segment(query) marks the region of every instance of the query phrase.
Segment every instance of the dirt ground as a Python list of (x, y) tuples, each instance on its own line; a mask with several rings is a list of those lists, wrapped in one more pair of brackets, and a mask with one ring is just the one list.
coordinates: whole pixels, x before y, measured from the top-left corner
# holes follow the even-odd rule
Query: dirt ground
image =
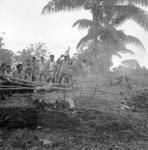
[[(33, 130), (29, 129), (16, 129), (8, 130), (6, 129), (0, 130), (0, 150), (64, 150), (148, 150), (148, 112), (140, 112), (132, 111), (129, 106), (126, 107), (122, 104), (124, 100), (124, 97), (131, 96), (131, 93), (138, 89), (141, 90), (147, 86), (140, 82), (136, 82), (136, 84), (133, 84), (133, 79), (131, 83), (134, 88), (129, 92), (123, 87), (116, 86), (112, 87), (106, 82), (100, 80), (97, 84), (97, 89), (100, 89), (95, 93), (96, 82), (91, 84), (94, 90), (90, 91), (87, 89), (80, 92), (74, 93), (75, 97), (76, 109), (70, 112), (66, 112), (66, 115), (73, 119), (67, 120), (61, 117), (59, 118), (66, 124), (73, 124), (64, 128), (59, 126), (50, 128), (48, 126), (44, 127), (40, 126)], [(91, 87), (90, 84), (85, 84), (82, 88)], [(48, 120), (48, 116), (46, 116), (43, 122), (46, 122)], [(42, 119), (44, 116), (42, 114)]]

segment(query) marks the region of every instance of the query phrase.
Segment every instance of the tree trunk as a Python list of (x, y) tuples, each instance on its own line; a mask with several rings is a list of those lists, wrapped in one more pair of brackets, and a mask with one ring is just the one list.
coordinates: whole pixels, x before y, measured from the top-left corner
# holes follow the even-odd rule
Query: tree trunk
[(99, 12), (97, 8), (94, 8), (93, 13), (92, 12), (93, 16), (94, 30), (94, 55), (96, 58), (97, 54), (96, 56), (98, 48), (97, 43), (98, 34), (97, 33), (99, 23), (99, 19), (98, 18)]

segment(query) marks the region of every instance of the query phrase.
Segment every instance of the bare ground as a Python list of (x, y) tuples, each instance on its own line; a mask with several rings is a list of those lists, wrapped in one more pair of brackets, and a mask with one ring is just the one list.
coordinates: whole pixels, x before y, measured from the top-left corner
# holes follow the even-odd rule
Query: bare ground
[[(50, 125), (45, 127), (39, 127), (35, 130), (26, 129), (0, 130), (0, 149), (3, 150), (48, 150), (98, 150), (148, 150), (148, 113), (144, 112), (134, 112), (129, 109), (123, 108), (121, 103), (123, 99), (123, 94), (120, 93), (124, 91), (122, 88), (116, 87), (111, 88), (107, 84), (100, 89), (105, 93), (101, 92), (96, 94), (94, 99), (94, 91), (89, 94), (86, 91), (80, 94), (82, 95), (77, 94), (76, 101), (76, 109), (72, 112), (66, 112), (66, 115), (74, 119), (65, 119), (60, 116), (57, 122), (62, 120), (64, 124), (61, 124), (64, 126), (55, 126), (57, 125), (51, 127), (51, 122), (49, 122)], [(42, 114), (41, 118), (48, 124), (49, 117), (48, 115), (44, 115)], [(142, 88), (138, 86), (138, 89)], [(48, 111), (45, 113), (48, 114)]]

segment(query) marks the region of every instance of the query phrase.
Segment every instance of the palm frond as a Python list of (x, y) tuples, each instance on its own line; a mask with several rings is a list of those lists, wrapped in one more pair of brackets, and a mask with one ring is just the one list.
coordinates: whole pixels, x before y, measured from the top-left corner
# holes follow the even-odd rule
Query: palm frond
[(41, 14), (50, 13), (54, 11), (55, 11), (55, 5), (54, 1), (51, 1), (47, 3), (43, 8)]
[[(93, 25), (90, 29), (89, 27), (88, 34), (81, 39), (77, 45), (77, 48), (83, 43), (87, 42), (91, 40), (92, 41), (94, 41), (94, 28)], [(104, 32), (105, 32), (104, 26), (103, 28), (101, 25), (100, 25), (95, 32), (97, 32), (96, 36), (97, 34), (97, 37), (102, 36), (105, 34), (106, 35)], [(98, 40), (97, 42), (100, 44), (101, 41)]]
[(88, 19), (80, 19), (76, 21), (73, 25), (73, 27), (78, 26), (79, 29), (85, 29), (93, 26), (93, 21)]
[(116, 52), (112, 55), (118, 56), (116, 57), (122, 58), (122, 57), (119, 53)]
[[(126, 0), (125, 1), (129, 1), (127, 2), (130, 3), (144, 6), (148, 6), (148, 0)], [(124, 1), (124, 0), (121, 0), (123, 1)]]
[(77, 45), (77, 50), (79, 48), (81, 44), (89, 41), (89, 40), (93, 40), (93, 34), (89, 34), (89, 33), (81, 39)]
[(140, 68), (139, 62), (135, 59), (128, 59), (121, 62), (121, 63), (126, 65), (130, 67), (135, 67), (133, 68), (137, 67), (135, 68)]
[(120, 50), (120, 52), (124, 54), (127, 53), (134, 55), (135, 54), (132, 50), (128, 49), (125, 48), (125, 49)]
[(114, 0), (118, 3), (122, 3), (133, 4), (145, 6), (148, 6), (148, 0)]
[(117, 5), (115, 6), (114, 6), (112, 10), (114, 13), (115, 17), (112, 17), (111, 24), (115, 26), (118, 26), (125, 22), (126, 20), (131, 19), (141, 26), (143, 28), (148, 31), (148, 16), (147, 12), (140, 8), (133, 5)]
[(111, 14), (112, 12), (112, 16), (115, 15), (113, 16), (115, 17), (111, 17), (111, 21), (112, 23), (110, 24), (115, 25), (120, 25), (130, 18), (132, 16), (135, 14), (137, 14), (140, 8), (137, 7), (133, 5), (115, 5), (112, 7)]
[(132, 16), (134, 17), (130, 18), (132, 19), (139, 25), (147, 31), (148, 31), (148, 13), (147, 15), (145, 11), (145, 13), (143, 12), (144, 13), (140, 12), (138, 13)]
[(42, 11), (42, 14), (54, 12), (64, 11), (68, 10), (77, 9), (83, 7), (84, 7), (86, 0), (51, 0), (51, 1), (47, 3), (44, 7)]
[[(133, 44), (138, 47), (139, 47), (143, 50), (145, 50), (145, 48), (143, 44), (140, 40), (140, 39), (137, 38), (137, 37), (129, 35), (127, 35), (121, 30), (115, 30), (117, 31), (113, 31), (115, 32), (111, 34), (114, 34), (113, 37), (120, 42), (120, 41), (125, 43), (126, 44)], [(122, 45), (122, 43), (119, 44)]]
[(128, 35), (125, 40), (126, 43), (128, 44), (132, 43), (130, 44), (134, 44), (134, 45), (139, 47), (143, 50), (145, 50), (145, 48), (142, 42), (137, 38), (133, 36)]

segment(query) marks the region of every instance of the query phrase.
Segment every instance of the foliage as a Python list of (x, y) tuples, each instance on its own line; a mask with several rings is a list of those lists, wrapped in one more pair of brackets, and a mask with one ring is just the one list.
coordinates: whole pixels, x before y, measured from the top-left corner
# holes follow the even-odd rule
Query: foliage
[[(87, 50), (95, 53), (95, 55), (99, 55), (100, 61), (100, 65), (103, 66), (103, 70), (106, 71), (111, 67), (112, 63), (112, 56), (115, 55), (121, 58), (121, 56), (119, 52), (123, 53), (127, 53), (134, 54), (134, 52), (126, 48), (126, 44), (133, 44), (144, 50), (145, 49), (142, 43), (139, 39), (135, 37), (130, 35), (126, 35), (122, 30), (117, 30), (116, 27), (117, 27), (124, 23), (126, 20), (131, 19), (138, 23), (138, 24), (146, 30), (148, 29), (148, 22), (147, 20), (148, 16), (145, 11), (138, 7), (134, 5), (130, 4), (118, 5), (120, 4), (113, 4), (112, 7), (104, 1), (104, 5), (99, 9), (99, 5), (98, 7), (99, 11), (97, 28), (94, 24), (94, 20), (82, 19), (80, 19), (73, 24), (73, 26), (78, 26), (80, 30), (81, 29), (88, 29), (88, 31), (87, 35), (82, 38), (79, 42), (76, 48), (80, 51), (79, 49), (83, 49), (83, 53)], [(97, 8), (92, 7), (92, 11)], [(95, 32), (96, 40), (94, 37), (94, 31)], [(87, 44), (91, 42), (93, 44)]]
[(97, 41), (97, 51), (95, 51), (95, 54), (99, 56), (99, 60), (93, 58), (93, 50), (94, 46), (93, 35), (93, 21), (90, 20), (86, 21), (86, 19), (82, 19), (77, 21), (74, 23), (74, 26), (78, 25), (81, 29), (82, 28), (87, 26), (88, 30), (88, 34), (81, 39), (77, 46), (77, 47), (79, 54), (83, 55), (84, 58), (89, 60), (90, 58), (94, 60), (94, 63), (97, 63), (97, 60), (100, 66), (104, 67), (103, 70), (109, 70), (112, 64), (112, 56), (115, 55), (121, 58), (121, 54), (119, 53), (125, 53), (134, 54), (134, 52), (126, 48), (126, 44), (132, 43), (133, 44), (140, 47), (140, 48), (144, 50), (144, 47), (142, 43), (139, 39), (135, 37), (130, 35), (126, 35), (122, 30), (118, 30), (112, 26), (110, 25), (106, 27), (100, 26), (97, 30), (97, 36), (99, 37)]
[(4, 46), (3, 39), (4, 38), (0, 37), (0, 48), (2, 48)]
[(141, 68), (137, 60), (133, 59), (129, 59), (122, 61), (122, 64), (127, 65), (128, 68), (135, 69), (141, 69)]
[(46, 48), (46, 44), (44, 43), (40, 43), (40, 42), (35, 44), (31, 44), (29, 48), (27, 48), (31, 50), (32, 48), (33, 53), (32, 54), (38, 59), (40, 59), (41, 56), (45, 57), (49, 58), (48, 57), (50, 54), (49, 50)]
[(128, 105), (131, 109), (132, 111), (141, 112), (148, 113), (148, 92), (146, 88), (145, 90), (137, 91), (134, 95), (127, 99), (126, 100), (125, 102), (127, 106)]
[[(79, 42), (78, 47), (83, 43), (90, 40), (92, 41), (92, 43), (87, 50), (90, 49), (93, 53), (94, 56), (97, 56), (98, 50), (100, 54), (102, 59), (106, 61), (102, 62), (101, 61), (101, 66), (104, 65), (106, 66), (102, 67), (106, 70), (111, 66), (111, 59), (113, 54), (117, 55), (117, 56), (121, 57), (121, 56), (118, 52), (120, 51), (133, 53), (132, 51), (127, 49), (124, 42), (124, 45), (122, 41), (122, 40), (127, 43), (134, 43), (144, 49), (143, 44), (135, 37), (125, 35), (122, 31), (115, 32), (116, 28), (126, 21), (126, 20), (131, 19), (137, 23), (143, 28), (148, 31), (148, 17), (145, 11), (136, 5), (138, 4), (143, 6), (147, 6), (148, 5), (148, 1), (146, 0), (109, 0), (111, 1), (105, 0), (69, 0), (71, 1), (65, 0), (51, 0), (43, 9), (42, 14), (49, 12), (49, 13), (54, 12), (83, 8), (87, 9), (91, 11), (93, 20), (89, 20), (85, 19), (81, 20), (79, 20), (73, 25), (79, 25), (79, 28), (89, 28), (88, 34)], [(98, 41), (98, 38), (100, 38), (102, 43), (100, 45), (100, 41)], [(119, 38), (120, 36), (120, 40), (119, 42)], [(112, 47), (109, 46), (112, 45)]]
[(137, 75), (135, 76), (142, 74), (147, 74), (147, 70), (143, 68), (139, 65), (138, 61), (134, 59), (129, 59), (122, 61), (120, 65), (116, 67), (112, 68), (115, 74), (125, 74), (129, 76), (133, 76)]
[(4, 48), (3, 38), (1, 36), (0, 39), (0, 63), (4, 63), (9, 64), (11, 65), (13, 60), (14, 54), (12, 51)]
[[(126, 44), (133, 44), (144, 50), (144, 47), (141, 41), (137, 38), (133, 36), (125, 34), (124, 31), (120, 30), (118, 30), (112, 25), (108, 24), (105, 26), (101, 26), (101, 24), (100, 24), (96, 31), (97, 32), (98, 42), (98, 48), (99, 50), (101, 45), (104, 45), (105, 42), (111, 44), (116, 50), (118, 46), (119, 52), (120, 50), (124, 52), (126, 51), (127, 52), (134, 53), (126, 48)], [(73, 26), (77, 26), (76, 25), (80, 28), (85, 28), (87, 25), (88, 31), (87, 35), (82, 38), (79, 42), (77, 46), (78, 50), (80, 48), (78, 47), (84, 48), (80, 45), (83, 43), (87, 42), (87, 43), (91, 40), (93, 43), (93, 33), (94, 29), (93, 25), (93, 21), (87, 19), (87, 23), (85, 18), (80, 20), (76, 21)], [(116, 44), (116, 49), (115, 47)], [(84, 46), (86, 46), (85, 44)]]
[(48, 1), (47, 5), (45, 5), (42, 11), (42, 14), (50, 12), (54, 12), (69, 10), (75, 9), (79, 8), (84, 7), (84, 6), (86, 2), (86, 0), (53, 0), (49, 2)]
[(40, 43), (30, 44), (30, 46), (25, 49), (21, 50), (23, 51), (18, 51), (18, 53), (15, 58), (16, 58), (17, 61), (25, 62), (24, 61), (32, 56), (34, 56), (39, 60), (41, 56), (46, 57), (44, 58), (48, 58), (50, 53), (46, 47), (46, 44), (44, 43), (42, 43), (38, 42)]
[(109, 0), (111, 1), (105, 0), (52, 0), (48, 2), (44, 7), (42, 11), (42, 14), (47, 13), (63, 11), (68, 10), (77, 9), (82, 8), (89, 9), (96, 6), (103, 4), (101, 3), (103, 2), (108, 5), (112, 5), (117, 3), (121, 4), (119, 3), (127, 3), (138, 4), (144, 6), (148, 6), (148, 0)]
[(10, 64), (11, 65), (13, 60), (14, 54), (11, 50), (0, 48), (0, 62), (3, 63)]

